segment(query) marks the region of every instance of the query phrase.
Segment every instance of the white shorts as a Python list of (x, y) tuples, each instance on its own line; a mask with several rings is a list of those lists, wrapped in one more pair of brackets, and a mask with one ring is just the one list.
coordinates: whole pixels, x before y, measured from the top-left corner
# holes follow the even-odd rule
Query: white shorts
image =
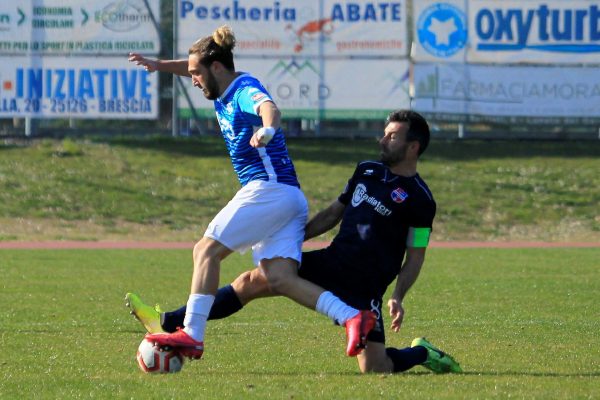
[(204, 235), (217, 241), (232, 250), (243, 253), (250, 247), (253, 251), (253, 261), (257, 266), (261, 260), (280, 257), (293, 259), (300, 262), (302, 253), (302, 244), (304, 240), (304, 231), (308, 216), (308, 206), (305, 196), (299, 188), (285, 184), (257, 180), (250, 182), (239, 190), (234, 197), (215, 217), (209, 225)]

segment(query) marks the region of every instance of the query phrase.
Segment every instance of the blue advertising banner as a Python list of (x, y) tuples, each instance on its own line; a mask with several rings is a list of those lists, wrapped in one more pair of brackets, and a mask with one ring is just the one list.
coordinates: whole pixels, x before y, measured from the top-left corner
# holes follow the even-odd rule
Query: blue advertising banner
[(151, 74), (127, 61), (126, 57), (105, 57), (100, 64), (98, 58), (90, 57), (17, 57), (5, 58), (0, 65), (0, 117), (73, 118), (149, 119), (158, 117), (157, 74)]

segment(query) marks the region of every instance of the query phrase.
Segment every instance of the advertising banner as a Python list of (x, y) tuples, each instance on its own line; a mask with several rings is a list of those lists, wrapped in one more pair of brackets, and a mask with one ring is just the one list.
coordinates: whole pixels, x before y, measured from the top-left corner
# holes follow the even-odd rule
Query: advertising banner
[(516, 117), (564, 118), (574, 117), (581, 118), (600, 118), (600, 69), (594, 68), (524, 66), (520, 67), (449, 64), (418, 64), (414, 66), (414, 84), (415, 94), (413, 102), (414, 108), (421, 112), (487, 116)]
[[(309, 58), (280, 58), (278, 59), (248, 59), (238, 60), (237, 70), (247, 71), (261, 80), (282, 112), (282, 118), (331, 119), (384, 119), (390, 110), (397, 108), (410, 108), (409, 85), (409, 60), (354, 60), (348, 59), (330, 60), (320, 63)], [(212, 103), (204, 98), (201, 91), (191, 86), (191, 80), (187, 80), (188, 90), (200, 115), (214, 118), (214, 109)], [(181, 116), (190, 117), (190, 111), (185, 101), (180, 98)]]
[(307, 57), (322, 56), (379, 56), (404, 57), (408, 56), (407, 13), (406, 0), (386, 2), (331, 0), (298, 1), (288, 0), (179, 0), (179, 8), (178, 53), (187, 55), (189, 47), (198, 39), (211, 34), (218, 27), (225, 24), (232, 26), (237, 39), (236, 54), (242, 56)]
[(506, 0), (501, 2), (496, 0), (449, 0), (439, 1), (423, 0), (414, 2), (414, 31), (415, 44), (413, 56), (417, 62), (436, 62), (440, 61), (482, 63), (522, 63), (554, 65), (559, 64), (600, 64), (600, 2), (589, 0)]
[[(89, 1), (67, 0), (17, 0), (0, 2), (0, 54), (26, 55), (27, 54), (105, 54), (124, 55), (130, 52), (141, 52), (145, 54), (158, 54), (160, 50), (160, 40), (144, 0), (99, 0)], [(158, 22), (160, 19), (159, 0), (148, 0), (149, 7)]]
[(413, 35), (414, 45), (411, 56), (415, 61), (437, 62), (441, 61), (452, 62), (466, 62), (466, 52), (469, 36), (468, 20), (466, 10), (466, 0), (447, 0), (443, 1), (425, 0), (413, 1)]
[(23, 57), (4, 58), (0, 66), (0, 118), (26, 117), (45, 118), (79, 118), (154, 119), (158, 117), (157, 74), (151, 74), (127, 61), (126, 57), (103, 57), (101, 64), (96, 57)]

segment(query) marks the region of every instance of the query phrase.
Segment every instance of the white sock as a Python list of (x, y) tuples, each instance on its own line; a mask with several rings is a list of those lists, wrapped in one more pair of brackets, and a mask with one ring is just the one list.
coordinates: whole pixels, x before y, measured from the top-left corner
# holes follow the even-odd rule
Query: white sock
[(203, 341), (207, 319), (211, 308), (215, 298), (213, 295), (195, 294), (190, 294), (187, 304), (186, 312), (184, 320), (184, 331), (195, 340), (199, 341)]
[(327, 316), (335, 322), (342, 326), (344, 326), (347, 320), (355, 316), (359, 313), (359, 310), (349, 306), (332, 293), (328, 291), (324, 291), (319, 297), (316, 306), (316, 311)]

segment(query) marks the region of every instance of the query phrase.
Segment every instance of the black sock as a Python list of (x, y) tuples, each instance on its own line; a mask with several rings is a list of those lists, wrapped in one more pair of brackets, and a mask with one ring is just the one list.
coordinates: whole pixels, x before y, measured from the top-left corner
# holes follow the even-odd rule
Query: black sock
[(172, 333), (175, 332), (178, 327), (184, 327), (184, 320), (186, 308), (185, 305), (180, 308), (174, 311), (170, 312), (166, 312), (161, 314), (161, 325), (164, 331)]
[(220, 319), (225, 318), (239, 311), (243, 306), (233, 288), (230, 284), (219, 289), (215, 297), (215, 300), (208, 316), (208, 320)]
[[(231, 315), (240, 310), (243, 306), (240, 301), (231, 285), (227, 285), (219, 289), (215, 296), (215, 300), (209, 314), (208, 319), (220, 319)], [(174, 311), (161, 314), (161, 327), (167, 332), (175, 332), (177, 327), (183, 327), (186, 309), (186, 305)]]
[(422, 346), (411, 347), (402, 349), (390, 348), (386, 348), (386, 352), (388, 356), (392, 361), (394, 366), (394, 372), (400, 372), (405, 371), (417, 365), (421, 364), (427, 360), (427, 349)]

